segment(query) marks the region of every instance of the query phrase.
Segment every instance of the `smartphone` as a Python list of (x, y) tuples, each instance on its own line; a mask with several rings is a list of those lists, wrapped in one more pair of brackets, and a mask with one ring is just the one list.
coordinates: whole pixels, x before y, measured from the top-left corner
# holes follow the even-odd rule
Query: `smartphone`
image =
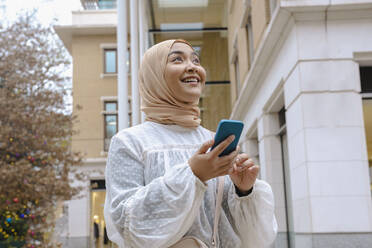
[(214, 144), (211, 149), (212, 150), (228, 137), (231, 135), (235, 135), (235, 138), (233, 142), (219, 155), (220, 157), (229, 154), (236, 149), (237, 146), (244, 126), (244, 123), (240, 121), (223, 119), (219, 122), (215, 136), (214, 140)]

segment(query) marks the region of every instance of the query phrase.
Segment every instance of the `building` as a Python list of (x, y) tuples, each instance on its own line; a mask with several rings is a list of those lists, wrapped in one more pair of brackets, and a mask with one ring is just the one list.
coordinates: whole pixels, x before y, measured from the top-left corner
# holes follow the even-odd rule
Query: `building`
[[(245, 125), (241, 139), (242, 149), (261, 165), (260, 177), (271, 184), (274, 192), (279, 232), (274, 247), (372, 247), (371, 165), (372, 159), (372, 0), (227, 0), (194, 0), (186, 1), (164, 0), (139, 1), (139, 10), (128, 4), (127, 18), (138, 19), (139, 38), (137, 42), (128, 42), (126, 62), (129, 82), (131, 81), (131, 51), (139, 47), (139, 54), (154, 43), (171, 38), (183, 38), (189, 41), (201, 55), (202, 64), (206, 67), (208, 84), (200, 103), (202, 111), (202, 124), (214, 131), (219, 120), (227, 117), (244, 121)], [(65, 247), (88, 247), (94, 244), (95, 229), (100, 231), (96, 242), (102, 247), (104, 224), (102, 209), (105, 195), (104, 170), (110, 137), (118, 131), (118, 87), (117, 6), (115, 0), (81, 0), (82, 10), (73, 12), (72, 26), (55, 26), (57, 33), (73, 58), (73, 96), (74, 106), (81, 105), (83, 109), (73, 108), (80, 120), (75, 127), (81, 132), (73, 138), (72, 149), (85, 152), (86, 157), (83, 169), (89, 173), (88, 190), (83, 193), (83, 197), (66, 203), (64, 210), (67, 225), (61, 233)], [(128, 94), (128, 110), (136, 95)], [(130, 127), (132, 112), (127, 111), (128, 123)], [(127, 92), (132, 92), (132, 84), (128, 83)]]
[(228, 42), (233, 108), (230, 118), (244, 120), (245, 126), (241, 140), (245, 150), (261, 164), (261, 177), (272, 185), (275, 197), (277, 219), (279, 224), (279, 233), (274, 247), (372, 247), (372, 217), (370, 177), (372, 162), (372, 102), (371, 98), (372, 88), (372, 1), (366, 0), (307, 1), (303, 0), (271, 0), (267, 1), (255, 0), (228, 1)]
[[(118, 6), (116, 0), (81, 0), (82, 9), (72, 13), (72, 24), (53, 27), (71, 55), (73, 63), (73, 113), (79, 117), (74, 129), (80, 132), (72, 138), (72, 150), (85, 153), (85, 162), (81, 169), (89, 174), (89, 180), (85, 182), (87, 190), (83, 192), (81, 198), (67, 202), (59, 212), (64, 216), (58, 222), (58, 228), (64, 247), (92, 247), (95, 242), (97, 247), (109, 247), (110, 244), (103, 246), (105, 225), (103, 215), (103, 205), (105, 197), (104, 171), (106, 162), (107, 152), (111, 137), (119, 130), (118, 101), (118, 70), (119, 65), (117, 40)], [(172, 1), (156, 0), (146, 1), (127, 1), (128, 37), (128, 52), (126, 58), (128, 94), (127, 112), (128, 126), (132, 126), (132, 99), (138, 99), (138, 95), (132, 97), (132, 87), (131, 80), (132, 50), (138, 47), (138, 53), (142, 55), (145, 49), (156, 42), (168, 39), (181, 38), (188, 40), (191, 44), (200, 54), (202, 63), (207, 72), (207, 84), (200, 103), (202, 124), (207, 128), (215, 130), (220, 119), (228, 118), (231, 112), (230, 87), (228, 64), (228, 49), (227, 24), (223, 14), (227, 3), (221, 0), (199, 1)], [(139, 35), (137, 43), (131, 43), (130, 21), (132, 17), (138, 20)], [(133, 10), (133, 2), (139, 4), (138, 12)]]

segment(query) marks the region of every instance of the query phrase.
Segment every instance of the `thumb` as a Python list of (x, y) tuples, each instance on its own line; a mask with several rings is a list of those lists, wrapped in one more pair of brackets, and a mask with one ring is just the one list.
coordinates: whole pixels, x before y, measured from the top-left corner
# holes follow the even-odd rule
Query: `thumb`
[(212, 140), (214, 139), (210, 140), (202, 144), (203, 145), (199, 148), (198, 152), (199, 154), (203, 154), (207, 152), (210, 147), (214, 144), (214, 140)]

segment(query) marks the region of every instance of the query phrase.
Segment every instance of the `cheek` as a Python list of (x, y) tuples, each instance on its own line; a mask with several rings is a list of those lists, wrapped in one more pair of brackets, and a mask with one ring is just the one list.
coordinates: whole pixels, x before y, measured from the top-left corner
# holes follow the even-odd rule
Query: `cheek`
[(204, 81), (205, 83), (206, 79), (206, 72), (204, 68), (202, 67), (200, 70), (200, 75), (202, 79), (202, 81)]
[(178, 68), (174, 66), (168, 66), (165, 71), (164, 77), (168, 85), (172, 85), (178, 82), (180, 77), (180, 73)]

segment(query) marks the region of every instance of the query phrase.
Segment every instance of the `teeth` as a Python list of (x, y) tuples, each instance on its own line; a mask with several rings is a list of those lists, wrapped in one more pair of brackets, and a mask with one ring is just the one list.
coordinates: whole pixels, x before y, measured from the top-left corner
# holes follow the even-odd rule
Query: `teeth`
[(194, 78), (192, 79), (186, 79), (183, 81), (188, 82), (198, 82), (198, 80)]

